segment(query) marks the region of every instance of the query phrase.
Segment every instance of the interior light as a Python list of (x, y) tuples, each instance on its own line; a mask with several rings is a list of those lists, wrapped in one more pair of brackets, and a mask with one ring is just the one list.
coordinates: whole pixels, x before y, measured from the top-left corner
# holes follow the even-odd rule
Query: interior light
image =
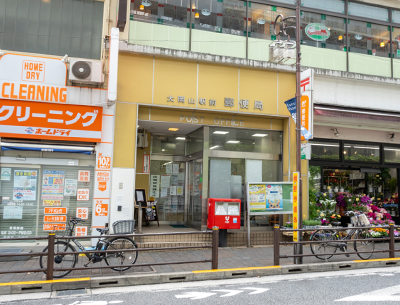
[(213, 149), (218, 148), (220, 146), (218, 145), (211, 147), (210, 150)]
[(160, 150), (163, 151), (165, 151), (165, 149)]
[(184, 137), (176, 137), (177, 140), (186, 140), (186, 138)]
[(345, 151), (342, 153), (347, 154), (347, 152)]
[(178, 128), (170, 128), (167, 130), (172, 131), (177, 131), (180, 129)]
[(144, 5), (141, 4), (140, 6), (140, 10), (144, 10)]
[(251, 136), (256, 137), (265, 137), (269, 135), (267, 134), (254, 134)]
[(342, 41), (343, 40), (343, 36), (341, 34), (338, 38), (339, 41)]
[(226, 131), (214, 131), (213, 134), (223, 134), (224, 135), (230, 133)]
[(195, 14), (195, 18), (198, 19), (199, 17), (199, 13), (197, 11)]
[(228, 142), (227, 140), (227, 143), (234, 144), (240, 143), (240, 141), (233, 140), (229, 140)]
[(385, 47), (385, 42), (381, 42), (380, 45), (380, 47)]

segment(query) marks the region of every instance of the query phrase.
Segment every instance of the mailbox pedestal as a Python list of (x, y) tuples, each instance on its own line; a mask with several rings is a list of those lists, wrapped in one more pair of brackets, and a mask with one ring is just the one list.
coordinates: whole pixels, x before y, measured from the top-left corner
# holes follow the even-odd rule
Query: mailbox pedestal
[(227, 247), (227, 229), (240, 229), (240, 211), (241, 199), (231, 199), (209, 198), (208, 201), (208, 212), (207, 227), (210, 229), (216, 225), (219, 229), (219, 247)]

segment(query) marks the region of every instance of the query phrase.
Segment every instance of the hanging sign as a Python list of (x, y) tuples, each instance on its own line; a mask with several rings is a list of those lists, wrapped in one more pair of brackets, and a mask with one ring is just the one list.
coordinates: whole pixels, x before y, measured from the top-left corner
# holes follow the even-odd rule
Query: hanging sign
[[(298, 172), (294, 172), (293, 175), (293, 229), (298, 229), (298, 206), (299, 204), (298, 199), (298, 195), (299, 189), (298, 191), (299, 185), (299, 174)], [(297, 242), (298, 240), (298, 233), (299, 232), (295, 231), (293, 233), (293, 241)]]
[(308, 69), (301, 73), (301, 77), (300, 75), (301, 83), (301, 126), (305, 128), (309, 132), (311, 136), (310, 137), (306, 136), (302, 133), (302, 140), (307, 140), (312, 139), (313, 131), (313, 92), (314, 70), (312, 69)]
[(310, 38), (315, 41), (326, 41), (330, 36), (330, 32), (328, 28), (323, 24), (317, 23), (311, 23), (306, 26), (305, 31), (306, 35)]
[[(297, 119), (297, 105), (296, 98), (293, 98), (285, 102), (286, 105), (296, 125)], [(301, 126), (301, 130), (302, 138), (303, 140), (303, 138), (307, 140), (312, 138), (312, 134), (303, 126)]]
[(143, 158), (143, 173), (150, 173), (150, 155), (144, 155)]

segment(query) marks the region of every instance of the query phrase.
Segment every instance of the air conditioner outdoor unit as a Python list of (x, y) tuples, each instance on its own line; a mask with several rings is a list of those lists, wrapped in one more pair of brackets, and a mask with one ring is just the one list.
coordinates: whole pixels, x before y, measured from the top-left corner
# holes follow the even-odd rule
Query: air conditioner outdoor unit
[(70, 59), (69, 74), (69, 80), (74, 83), (93, 84), (98, 84), (104, 82), (104, 78), (102, 68), (102, 61), (82, 60), (74, 59)]

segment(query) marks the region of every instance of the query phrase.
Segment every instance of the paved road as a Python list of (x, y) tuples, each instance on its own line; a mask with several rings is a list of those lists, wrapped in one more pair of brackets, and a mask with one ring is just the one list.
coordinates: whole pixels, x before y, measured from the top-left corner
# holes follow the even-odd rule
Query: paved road
[(53, 294), (44, 293), (4, 296), (0, 296), (0, 304), (14, 305), (18, 304), (37, 305), (104, 305), (119, 304), (123, 305), (134, 304), (172, 304), (176, 305), (185, 304), (201, 305), (208, 304), (305, 304), (393, 304), (400, 302), (400, 267), (392, 267), (394, 268), (354, 270), (332, 272), (284, 275), (257, 278), (166, 284), (145, 286), (106, 288), (88, 291), (85, 295), (61, 296), (57, 297)]

